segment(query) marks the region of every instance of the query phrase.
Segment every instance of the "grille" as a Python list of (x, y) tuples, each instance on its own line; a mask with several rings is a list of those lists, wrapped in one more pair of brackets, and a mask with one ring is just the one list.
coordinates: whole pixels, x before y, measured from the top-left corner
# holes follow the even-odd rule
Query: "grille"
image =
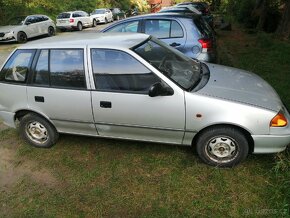
[(0, 37), (4, 37), (5, 33), (0, 33)]

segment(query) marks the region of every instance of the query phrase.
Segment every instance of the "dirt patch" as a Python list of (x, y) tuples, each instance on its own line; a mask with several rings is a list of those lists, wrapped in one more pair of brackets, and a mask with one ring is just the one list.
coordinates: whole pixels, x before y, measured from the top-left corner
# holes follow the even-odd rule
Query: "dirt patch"
[[(57, 180), (48, 169), (39, 169), (38, 164), (32, 161), (24, 160), (18, 158), (16, 154), (16, 148), (19, 146), (12, 146), (13, 142), (11, 144), (11, 148), (3, 147), (0, 141), (0, 191), (2, 186), (4, 188), (9, 188), (15, 184), (24, 177), (30, 178), (34, 181), (41, 184), (49, 187), (54, 186), (59, 182)], [(0, 132), (10, 127), (5, 126), (1, 121), (0, 123)], [(10, 143), (6, 141), (5, 144)]]

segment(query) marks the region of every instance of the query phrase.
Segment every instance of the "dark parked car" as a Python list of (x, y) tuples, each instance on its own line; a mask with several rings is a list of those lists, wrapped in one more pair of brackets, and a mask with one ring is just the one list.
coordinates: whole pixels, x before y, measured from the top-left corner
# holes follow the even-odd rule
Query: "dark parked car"
[(154, 14), (151, 14), (131, 17), (115, 23), (104, 29), (100, 32), (136, 32), (150, 34), (160, 39), (164, 42), (174, 47), (189, 57), (203, 61), (210, 62), (215, 62), (216, 58), (216, 42), (214, 33), (207, 23), (202, 18), (200, 15), (173, 13), (158, 13)]
[(207, 3), (203, 2), (185, 2), (177, 4), (177, 6), (185, 6), (190, 5), (194, 7), (201, 12), (202, 12), (203, 15), (209, 15), (210, 13), (209, 7)]
[[(194, 14), (196, 15), (197, 13), (186, 6), (182, 7), (183, 6), (177, 6), (175, 7), (171, 7), (162, 9), (162, 10), (158, 12), (161, 13), (187, 13)], [(213, 28), (213, 17), (210, 13), (209, 15), (202, 15), (203, 19)]]
[(110, 9), (112, 12), (114, 20), (118, 20), (126, 18), (126, 13), (123, 11), (119, 9), (121, 8), (112, 8)]

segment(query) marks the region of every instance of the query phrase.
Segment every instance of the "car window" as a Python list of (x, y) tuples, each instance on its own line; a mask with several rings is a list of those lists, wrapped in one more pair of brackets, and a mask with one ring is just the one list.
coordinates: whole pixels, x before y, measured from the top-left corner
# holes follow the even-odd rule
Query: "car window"
[(84, 62), (84, 53), (82, 49), (72, 49), (74, 50), (66, 49), (59, 49), (55, 50), (42, 50), (39, 57), (36, 65), (35, 72), (33, 79), (33, 84), (44, 86), (48, 86), (64, 88), (81, 89), (85, 89), (86, 87), (85, 77)]
[(151, 35), (152, 35), (158, 38), (168, 38), (179, 37), (183, 37), (183, 31), (180, 25), (175, 21), (165, 20), (161, 20), (153, 19), (151, 20), (146, 20), (145, 23), (145, 33)]
[(25, 82), (27, 77), (28, 73), (33, 57), (35, 53), (35, 50), (17, 50), (11, 57), (5, 65), (2, 70), (0, 74), (0, 81), (23, 82)]
[(30, 16), (30, 18), (29, 16), (25, 22), (25, 24), (32, 24), (37, 22), (37, 18), (34, 16)]
[(81, 17), (82, 15), (76, 12), (74, 13), (73, 13), (72, 17), (76, 18), (77, 17)]
[(36, 64), (35, 72), (33, 80), (33, 83), (36, 84), (42, 85), (49, 86), (49, 72), (48, 63), (49, 51), (47, 50), (42, 50), (38, 59), (37, 66)]
[(113, 27), (106, 31), (107, 32), (135, 32), (135, 34), (138, 30), (139, 21), (132, 21), (130, 22), (122, 23)]
[(92, 57), (92, 61), (95, 84), (97, 90), (101, 91), (122, 92), (126, 92), (138, 94), (147, 94), (150, 87), (155, 83), (161, 80), (152, 72), (148, 69), (142, 64), (130, 55), (122, 51), (115, 50), (101, 49), (92, 49), (91, 53)]
[(70, 18), (70, 15), (72, 14), (68, 13), (62, 13), (58, 15), (57, 18), (58, 19), (63, 19)]

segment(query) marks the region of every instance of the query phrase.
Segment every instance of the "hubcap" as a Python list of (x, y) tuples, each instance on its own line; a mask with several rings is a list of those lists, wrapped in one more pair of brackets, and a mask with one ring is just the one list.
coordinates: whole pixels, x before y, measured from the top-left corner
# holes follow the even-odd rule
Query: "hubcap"
[(29, 138), (29, 139), (38, 144), (44, 144), (48, 139), (49, 138), (47, 130), (42, 124), (36, 121), (29, 123), (26, 127), (26, 133)]
[(206, 148), (206, 153), (208, 154), (209, 158), (215, 161), (216, 162), (228, 162), (232, 160), (236, 157), (238, 153), (238, 149), (237, 144), (234, 140), (228, 137), (224, 137), (220, 136), (221, 137), (216, 137), (210, 140), (207, 145)]

